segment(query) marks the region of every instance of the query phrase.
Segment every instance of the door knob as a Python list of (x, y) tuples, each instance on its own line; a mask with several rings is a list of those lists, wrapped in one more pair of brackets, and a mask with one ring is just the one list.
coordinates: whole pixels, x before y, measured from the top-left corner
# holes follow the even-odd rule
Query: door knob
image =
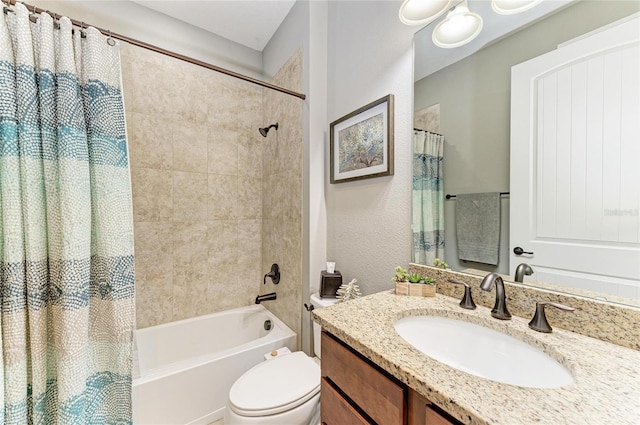
[(531, 255), (535, 254), (533, 252), (529, 252), (525, 251), (520, 247), (515, 247), (513, 250), (513, 252), (514, 254), (520, 256), (518, 255), (527, 254)]

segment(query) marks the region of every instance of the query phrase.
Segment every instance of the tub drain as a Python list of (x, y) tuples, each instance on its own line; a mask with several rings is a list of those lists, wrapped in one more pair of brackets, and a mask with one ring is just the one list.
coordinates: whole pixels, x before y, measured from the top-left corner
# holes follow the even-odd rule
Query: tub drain
[(265, 330), (267, 331), (271, 330), (272, 326), (272, 324), (271, 320), (268, 319), (264, 321), (264, 325), (263, 325)]

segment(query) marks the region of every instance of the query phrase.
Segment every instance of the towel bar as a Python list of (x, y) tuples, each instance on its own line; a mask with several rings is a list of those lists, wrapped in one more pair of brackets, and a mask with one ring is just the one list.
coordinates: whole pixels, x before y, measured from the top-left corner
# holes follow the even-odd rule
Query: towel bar
[[(456, 198), (457, 195), (446, 194), (445, 198), (447, 199)], [(511, 193), (509, 192), (500, 192), (500, 195), (508, 195)]]

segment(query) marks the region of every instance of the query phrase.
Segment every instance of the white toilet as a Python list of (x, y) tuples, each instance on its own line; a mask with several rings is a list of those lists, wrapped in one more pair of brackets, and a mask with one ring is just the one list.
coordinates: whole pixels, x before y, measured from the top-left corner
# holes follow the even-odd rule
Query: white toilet
[[(321, 380), (320, 365), (320, 339), (321, 327), (314, 322), (313, 326), (314, 342), (314, 352), (317, 358), (313, 358), (300, 351), (260, 363), (242, 375), (232, 386), (225, 412), (224, 425), (317, 425), (320, 421), (320, 384)], [(310, 296), (314, 308), (322, 308), (337, 303), (336, 299), (322, 298), (316, 293)]]

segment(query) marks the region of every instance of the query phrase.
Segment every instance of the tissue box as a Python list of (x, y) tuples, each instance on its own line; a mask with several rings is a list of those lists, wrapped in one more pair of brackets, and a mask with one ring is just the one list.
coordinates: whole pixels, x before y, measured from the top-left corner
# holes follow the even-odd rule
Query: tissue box
[(340, 272), (336, 270), (334, 273), (329, 273), (325, 270), (321, 272), (321, 278), (320, 289), (319, 294), (321, 298), (336, 298), (336, 293), (339, 288), (342, 284), (342, 276)]

